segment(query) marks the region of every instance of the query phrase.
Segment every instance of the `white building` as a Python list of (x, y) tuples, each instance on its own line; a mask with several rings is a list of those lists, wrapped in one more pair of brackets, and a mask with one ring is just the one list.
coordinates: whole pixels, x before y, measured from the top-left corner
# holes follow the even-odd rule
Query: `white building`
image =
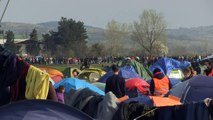
[[(14, 39), (14, 42), (17, 43), (22, 42), (28, 40), (26, 39)], [(0, 44), (2, 44), (6, 43), (6, 39), (0, 39)]]

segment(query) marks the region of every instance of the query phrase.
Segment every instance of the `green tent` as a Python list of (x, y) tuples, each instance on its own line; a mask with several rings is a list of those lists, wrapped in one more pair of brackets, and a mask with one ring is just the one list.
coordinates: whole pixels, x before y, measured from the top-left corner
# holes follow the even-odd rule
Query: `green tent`
[(128, 60), (123, 60), (118, 62), (118, 66), (121, 67), (128, 66), (132, 66), (134, 68), (135, 72), (136, 72), (142, 77), (146, 80), (150, 80), (152, 77), (152, 75), (150, 71), (140, 63), (135, 60), (126, 59)]
[(63, 73), (65, 78), (69, 78), (74, 76), (73, 75), (72, 73), (74, 69), (75, 71), (75, 69), (80, 73), (81, 73), (81, 69), (80, 71), (79, 69), (74, 67), (72, 68), (73, 67), (69, 67), (67, 68), (63, 71)]

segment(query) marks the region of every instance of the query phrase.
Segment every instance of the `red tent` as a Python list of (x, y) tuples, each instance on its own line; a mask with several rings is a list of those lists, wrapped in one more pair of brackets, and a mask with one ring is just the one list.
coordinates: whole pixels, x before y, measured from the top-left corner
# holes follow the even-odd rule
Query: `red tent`
[(147, 92), (147, 88), (151, 87), (150, 86), (145, 80), (138, 78), (132, 78), (126, 81), (126, 88), (130, 90), (134, 89), (135, 88), (139, 89), (137, 90), (144, 94), (148, 93)]

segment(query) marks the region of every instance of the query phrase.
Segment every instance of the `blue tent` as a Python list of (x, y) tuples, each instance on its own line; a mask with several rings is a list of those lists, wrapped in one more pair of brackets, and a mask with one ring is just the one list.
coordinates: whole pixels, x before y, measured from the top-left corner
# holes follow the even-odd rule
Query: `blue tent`
[(190, 103), (192, 102), (204, 100), (206, 98), (213, 98), (213, 77), (211, 77), (199, 75), (200, 76), (196, 76), (175, 86), (175, 87), (171, 89), (170, 94), (171, 95), (181, 98), (181, 102), (186, 103)]
[(70, 90), (73, 89), (77, 90), (78, 89), (88, 88), (100, 94), (101, 95), (105, 95), (105, 93), (101, 90), (95, 86), (91, 84), (86, 82), (86, 81), (75, 78), (66, 78), (62, 80), (55, 84), (54, 87), (56, 89), (60, 86), (64, 86), (65, 88), (65, 92), (68, 93), (69, 93)]
[(132, 65), (125, 65), (127, 66), (123, 66), (122, 68), (128, 70), (130, 70), (136, 73), (137, 73), (135, 69)]
[(172, 70), (181, 69), (185, 69), (191, 65), (191, 63), (187, 61), (180, 61), (170, 58), (162, 58), (160, 59), (156, 62), (150, 67), (150, 71), (152, 72), (157, 68), (161, 69), (161, 70), (165, 75), (169, 76)]
[[(139, 75), (131, 70), (123, 68), (120, 68), (120, 70), (119, 75), (123, 77), (124, 79), (135, 78), (141, 78)], [(113, 75), (113, 71), (112, 70), (110, 71), (106, 74), (100, 78), (98, 82), (106, 83), (107, 79), (111, 76)]]
[(25, 100), (27, 101), (23, 101), (17, 102), (0, 107), (0, 119), (3, 120), (93, 120), (89, 116), (78, 110), (74, 108), (60, 103), (44, 100)]
[(151, 107), (155, 106), (153, 104), (152, 98), (151, 100), (149, 96), (138, 96), (140, 97), (130, 98), (127, 100), (123, 102), (133, 102), (133, 101), (141, 103), (146, 105), (150, 107)]

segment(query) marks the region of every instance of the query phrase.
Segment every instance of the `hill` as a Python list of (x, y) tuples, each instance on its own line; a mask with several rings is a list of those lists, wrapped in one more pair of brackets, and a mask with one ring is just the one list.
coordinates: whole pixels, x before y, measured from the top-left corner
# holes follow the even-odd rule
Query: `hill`
[[(48, 22), (35, 24), (27, 23), (21, 23), (7, 22), (3, 22), (2, 25), (1, 29), (6, 30), (4, 31), (10, 30), (14, 32), (17, 39), (18, 38), (28, 38), (30, 33), (31, 33), (32, 29), (36, 28), (35, 29), (37, 30), (39, 38), (41, 39), (42, 34), (48, 33), (50, 31), (55, 31), (57, 30), (58, 22), (54, 21), (52, 22)], [(104, 34), (104, 29), (90, 26), (85, 26), (85, 27), (87, 31), (89, 42), (97, 42), (105, 39)]]
[[(186, 52), (197, 54), (195, 53), (200, 53), (213, 52), (213, 48), (209, 47), (213, 45), (213, 26), (200, 26), (202, 27), (187, 28), (171, 29), (167, 29), (168, 42), (169, 50), (171, 54), (177, 54), (188, 53)], [(6, 30), (12, 30), (15, 34), (16, 38), (28, 38), (28, 37), (31, 32), (33, 28), (37, 29), (40, 40), (42, 38), (42, 34), (48, 33), (50, 31), (56, 31), (57, 29), (58, 23), (57, 21), (53, 21), (51, 22), (47, 22), (35, 24), (25, 23), (20, 23), (6, 22), (2, 23), (2, 25), (1, 29)], [(85, 25), (86, 31), (87, 29), (88, 39), (88, 43), (90, 44), (100, 42), (106, 39), (104, 34), (105, 30), (101, 28)], [(130, 40), (125, 40), (127, 46), (131, 46), (130, 42), (126, 42)]]

